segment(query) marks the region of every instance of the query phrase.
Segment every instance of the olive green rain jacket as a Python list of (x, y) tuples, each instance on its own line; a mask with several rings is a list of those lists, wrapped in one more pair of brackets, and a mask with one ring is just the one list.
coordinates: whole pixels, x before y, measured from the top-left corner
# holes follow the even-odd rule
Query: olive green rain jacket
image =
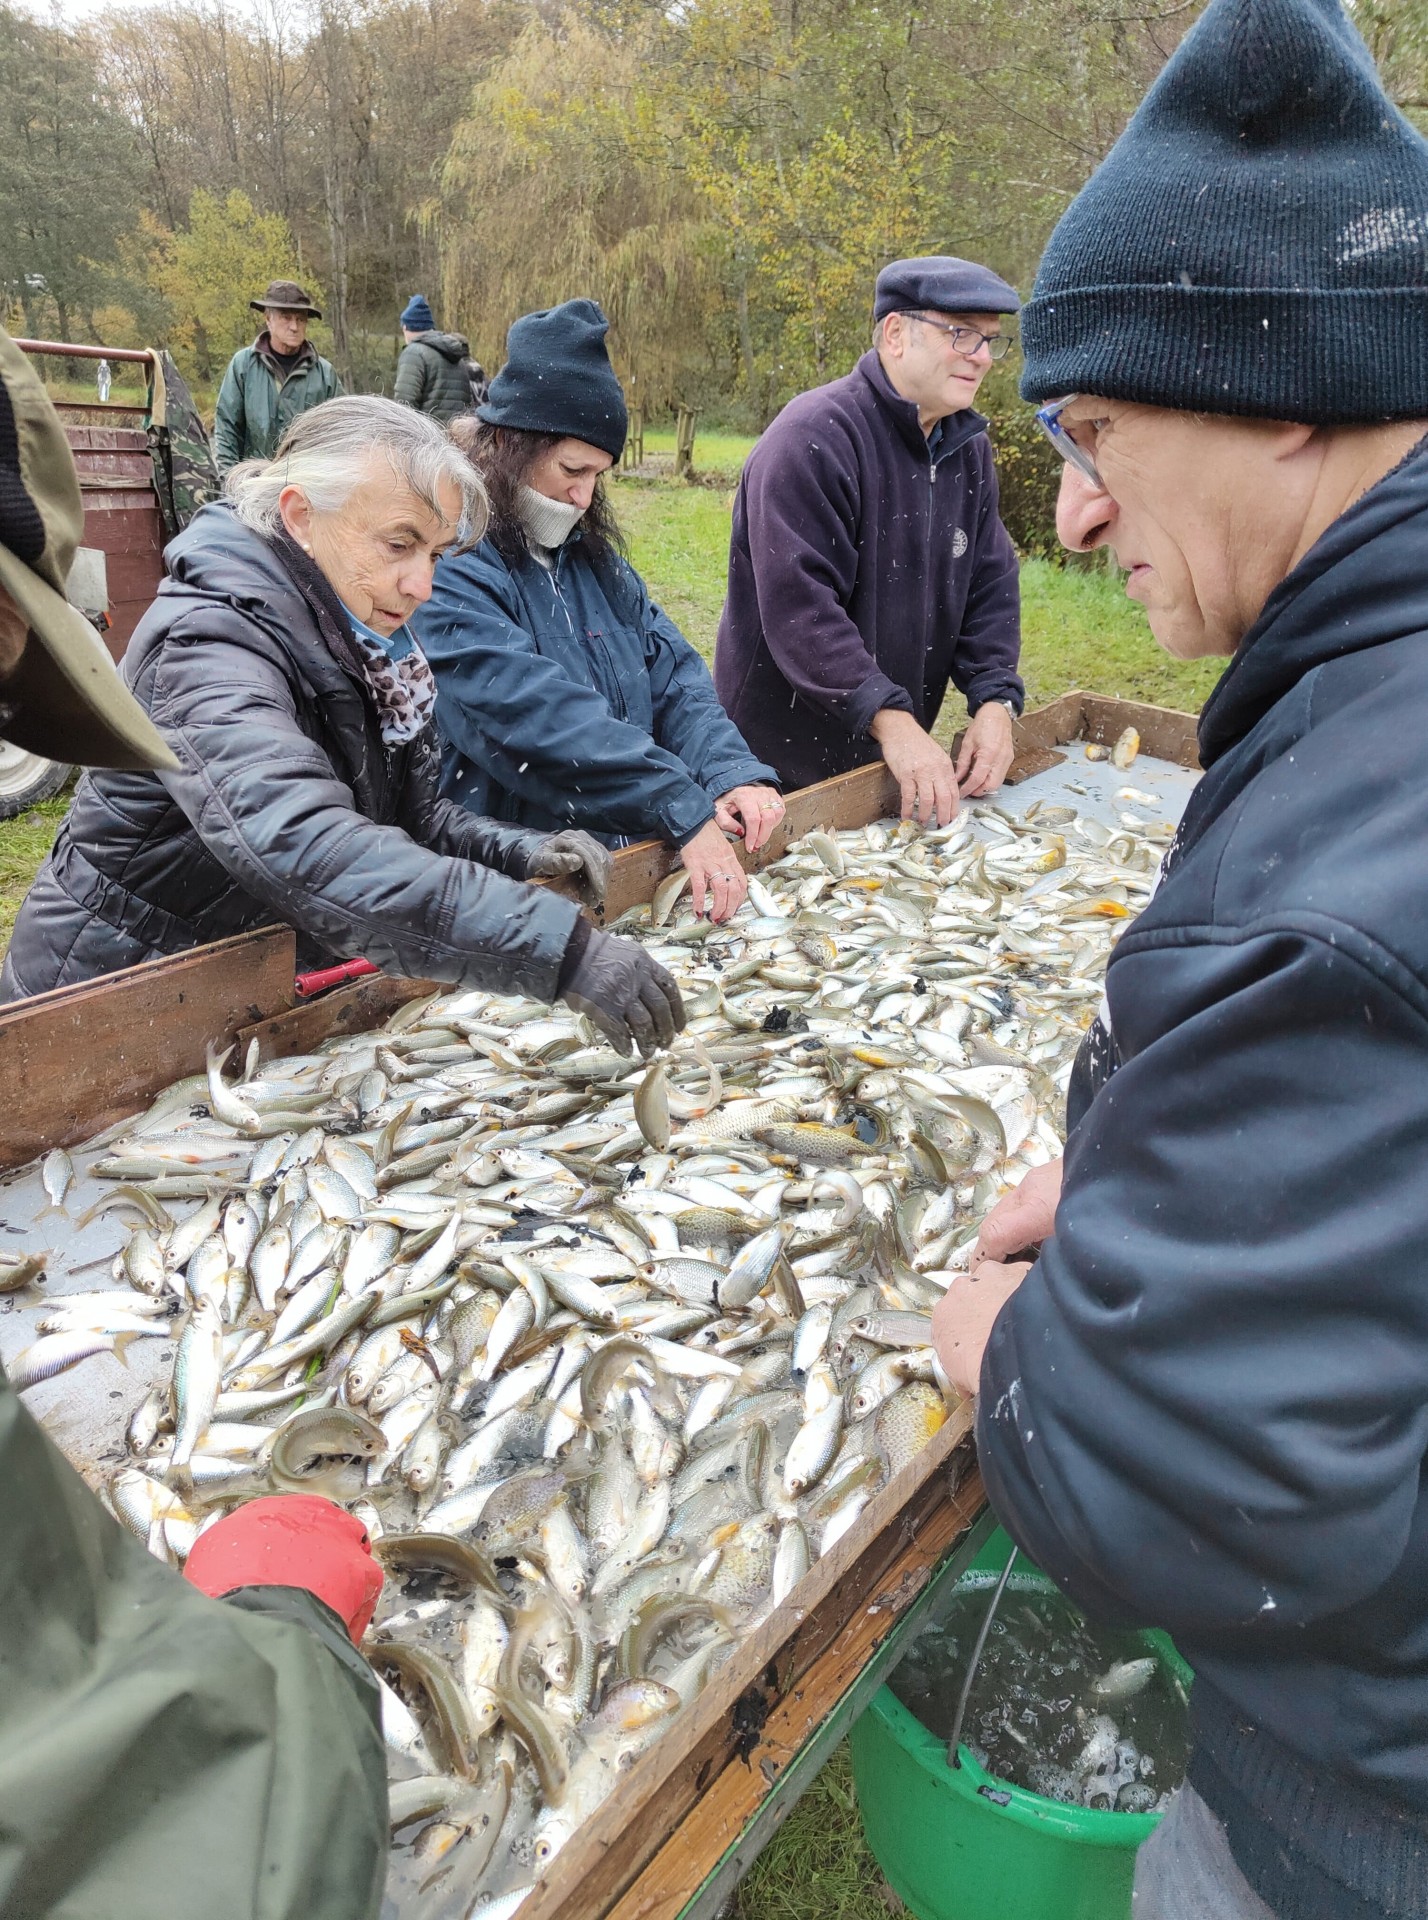
[(293, 371), (285, 376), (272, 354), (269, 333), (265, 327), (252, 346), (239, 350), (229, 363), (217, 398), (213, 442), (220, 475), (247, 458), (270, 459), (287, 428), (303, 412), (343, 393), (342, 385), (333, 367), (305, 340)]
[(295, 1588), (250, 1588), (221, 1602), (208, 1599), (160, 1564), (105, 1511), (25, 1409), (0, 1372), (0, 1917), (13, 1920), (372, 1920), (380, 1909), (386, 1855), (387, 1795), (377, 1684), (331, 1610)]

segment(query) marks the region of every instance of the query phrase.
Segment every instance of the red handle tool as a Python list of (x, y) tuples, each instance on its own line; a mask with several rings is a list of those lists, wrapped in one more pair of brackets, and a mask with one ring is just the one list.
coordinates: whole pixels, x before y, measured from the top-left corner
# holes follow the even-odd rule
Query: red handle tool
[(359, 957), (325, 968), (298, 975), (294, 981), (294, 991), (298, 998), (306, 999), (353, 980), (378, 973), (380, 969), (368, 960)]

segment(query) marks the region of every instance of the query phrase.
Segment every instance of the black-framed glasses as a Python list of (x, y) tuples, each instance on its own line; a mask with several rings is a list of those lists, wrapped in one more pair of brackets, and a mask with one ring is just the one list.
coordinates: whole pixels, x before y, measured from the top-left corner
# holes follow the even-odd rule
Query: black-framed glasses
[(988, 335), (977, 329), (963, 325), (945, 323), (920, 312), (910, 311), (907, 316), (948, 336), (956, 352), (970, 358), (985, 344), (992, 361), (1000, 361), (1010, 350), (1014, 343), (1012, 336), (1004, 334)]
[(1072, 394), (1048, 403), (1037, 410), (1034, 416), (1039, 427), (1064, 461), (1076, 468), (1098, 491), (1105, 492), (1106, 488), (1093, 456), (1087, 449), (1079, 445), (1071, 432), (1061, 419), (1062, 411), (1080, 396)]

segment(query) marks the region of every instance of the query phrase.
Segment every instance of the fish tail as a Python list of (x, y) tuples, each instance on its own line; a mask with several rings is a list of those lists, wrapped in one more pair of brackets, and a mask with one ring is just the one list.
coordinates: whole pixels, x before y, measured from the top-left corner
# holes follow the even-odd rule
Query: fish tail
[(127, 1354), (129, 1347), (137, 1340), (143, 1337), (140, 1333), (130, 1331), (116, 1334), (112, 1337), (113, 1343), (112, 1350), (116, 1359), (123, 1365), (128, 1365)]

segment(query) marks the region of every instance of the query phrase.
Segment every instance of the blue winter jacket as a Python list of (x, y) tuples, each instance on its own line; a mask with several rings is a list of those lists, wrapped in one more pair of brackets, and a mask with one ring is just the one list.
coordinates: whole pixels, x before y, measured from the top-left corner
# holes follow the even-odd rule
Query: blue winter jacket
[(1226, 1825), (1236, 1861), (1279, 1920), (1347, 1920), (1428, 1914), (1428, 972), (1428, 440), (1333, 524), (1271, 596), (1201, 716), (1201, 780), (1154, 899), (1114, 950), (1107, 977), (1112, 1070), (1073, 1122), (1054, 1237), (998, 1319), (983, 1364), (978, 1438), (988, 1495), (1017, 1542), (1087, 1608), (1168, 1628), (1195, 1669), (1192, 1781)]
[(443, 739), (443, 792), (476, 813), (542, 830), (583, 827), (612, 843), (652, 836), (681, 846), (714, 816), (714, 800), (739, 784), (778, 783), (775, 770), (757, 760), (722, 709), (704, 662), (649, 596), (637, 573), (622, 562), (609, 571), (591, 563), (576, 529), (547, 569), (526, 552), (508, 561), (489, 537), (472, 551), (440, 561), (431, 599), (411, 622), (438, 683), (437, 724)]

